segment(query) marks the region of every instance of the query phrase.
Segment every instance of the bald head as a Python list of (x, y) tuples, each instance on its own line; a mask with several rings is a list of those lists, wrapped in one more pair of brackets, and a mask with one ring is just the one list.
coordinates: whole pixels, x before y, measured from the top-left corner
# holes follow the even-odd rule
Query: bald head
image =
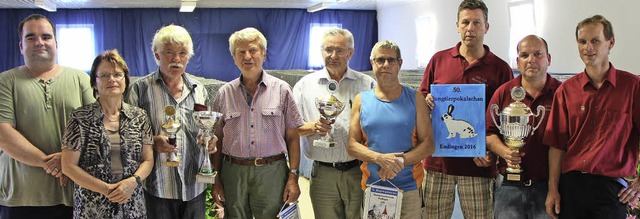
[(548, 52), (548, 45), (546, 41), (542, 38), (538, 36), (534, 35), (530, 35), (523, 38), (518, 44), (517, 49), (518, 53), (517, 62), (518, 69), (520, 70), (522, 76), (527, 80), (544, 81), (546, 77), (547, 69), (551, 62), (551, 57)]

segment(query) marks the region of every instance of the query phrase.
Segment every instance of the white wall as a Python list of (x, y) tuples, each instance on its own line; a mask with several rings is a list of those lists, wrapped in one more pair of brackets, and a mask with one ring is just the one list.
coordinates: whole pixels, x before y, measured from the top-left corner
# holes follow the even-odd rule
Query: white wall
[[(601, 14), (612, 22), (616, 39), (616, 43), (611, 52), (610, 61), (618, 68), (640, 75), (640, 57), (636, 55), (640, 48), (640, 44), (632, 41), (640, 35), (640, 23), (633, 17), (640, 5), (640, 1), (614, 0), (607, 1), (597, 0), (534, 0), (538, 34), (546, 39), (549, 44), (552, 57), (550, 72), (575, 73), (583, 70), (584, 66), (578, 55), (575, 39), (575, 26), (581, 20), (595, 14)], [(422, 16), (430, 16), (435, 23), (434, 27), (435, 35), (435, 51), (450, 48), (460, 41), (460, 37), (455, 28), (457, 7), (461, 1), (447, 0), (403, 0), (389, 1), (381, 0), (378, 5), (379, 40), (388, 39), (397, 42), (401, 48), (404, 60), (403, 69), (418, 69), (418, 63), (416, 57), (416, 35), (415, 18)], [(506, 60), (508, 56), (510, 47), (516, 45), (509, 45), (509, 18), (507, 4), (508, 0), (484, 0), (489, 9), (489, 20), (490, 28), (485, 38), (485, 42), (495, 54)]]

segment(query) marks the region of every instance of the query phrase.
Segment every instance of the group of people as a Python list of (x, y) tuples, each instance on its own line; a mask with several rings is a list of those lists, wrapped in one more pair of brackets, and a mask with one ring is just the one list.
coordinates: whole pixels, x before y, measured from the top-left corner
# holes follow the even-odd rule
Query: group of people
[[(130, 82), (127, 64), (116, 50), (108, 50), (96, 57), (89, 74), (57, 65), (54, 24), (42, 15), (31, 15), (20, 23), (20, 48), (25, 64), (0, 74), (0, 218), (204, 218), (206, 184), (197, 182), (196, 175), (205, 156), (211, 156), (213, 166), (218, 172), (211, 193), (217, 204), (224, 207), (225, 218), (275, 218), (284, 204), (295, 202), (301, 193), (298, 183), (301, 155), (313, 160), (309, 193), (316, 218), (361, 218), (365, 187), (373, 183), (397, 187), (403, 192), (400, 218), (451, 218), (457, 189), (464, 218), (626, 218), (626, 203), (640, 196), (640, 182), (628, 179), (637, 176), (640, 135), (640, 77), (614, 68), (607, 57), (615, 42), (612, 24), (601, 15), (586, 18), (577, 25), (575, 34), (579, 54), (585, 65), (584, 71), (561, 83), (546, 72), (551, 60), (548, 43), (540, 36), (528, 35), (517, 44), (519, 77), (514, 78), (510, 66), (484, 46), (484, 37), (489, 29), (487, 6), (481, 0), (463, 0), (458, 9), (457, 29), (462, 40), (453, 47), (436, 53), (428, 64), (419, 91), (400, 84), (399, 75), (403, 61), (399, 45), (386, 39), (374, 45), (370, 57), (374, 77), (353, 70), (347, 65), (355, 52), (353, 34), (346, 29), (332, 28), (322, 38), (323, 69), (306, 75), (291, 88), (287, 83), (266, 73), (262, 67), (266, 58), (267, 40), (256, 28), (246, 28), (233, 33), (229, 39), (229, 51), (242, 75), (221, 87), (214, 98), (210, 98), (203, 84), (184, 71), (194, 52), (192, 40), (187, 30), (174, 24), (163, 27), (154, 35), (152, 49), (159, 69), (134, 82)], [(523, 87), (527, 94), (522, 102), (533, 109), (543, 105), (547, 110), (540, 127), (527, 140), (519, 153), (506, 146), (504, 137), (490, 119), (491, 110), (485, 112), (487, 119), (486, 156), (474, 158), (431, 157), (435, 149), (430, 111), (436, 106), (429, 87), (433, 84), (486, 84), (487, 106), (495, 104), (502, 110), (514, 101), (510, 92), (513, 87)], [(196, 105), (206, 105), (223, 115), (207, 148), (199, 147), (198, 127), (191, 118)], [(346, 104), (345, 109), (333, 119), (322, 117), (315, 101), (331, 94)], [(163, 129), (169, 114), (181, 119), (182, 126), (172, 139)], [(520, 181), (503, 180), (506, 168), (518, 166), (525, 168)], [(335, 144), (321, 146), (313, 143), (329, 133)], [(177, 166), (166, 165), (169, 152), (181, 157)]]

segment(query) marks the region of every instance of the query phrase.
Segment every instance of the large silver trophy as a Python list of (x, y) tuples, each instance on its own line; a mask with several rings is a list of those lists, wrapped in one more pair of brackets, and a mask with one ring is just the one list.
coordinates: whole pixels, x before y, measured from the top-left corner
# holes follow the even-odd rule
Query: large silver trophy
[[(515, 152), (519, 153), (521, 148), (525, 145), (524, 140), (536, 130), (542, 122), (545, 112), (545, 106), (537, 106), (537, 113), (534, 115), (529, 107), (521, 102), (526, 96), (526, 90), (522, 87), (514, 87), (511, 91), (511, 96), (515, 101), (503, 109), (501, 113), (499, 113), (499, 106), (495, 104), (492, 104), (490, 110), (492, 120), (503, 136), (507, 146)], [(523, 171), (519, 165), (517, 165), (513, 168), (508, 167), (506, 179), (513, 182), (521, 182), (522, 180), (521, 174)], [(531, 116), (540, 118), (536, 126), (532, 128), (533, 118), (530, 119)], [(500, 125), (497, 123), (493, 113), (499, 117), (500, 121)]]
[[(327, 89), (330, 94), (320, 99), (316, 99), (316, 106), (320, 113), (322, 118), (329, 121), (332, 125), (335, 121), (335, 118), (344, 110), (345, 104), (338, 100), (333, 94), (338, 88), (338, 83), (334, 80), (330, 80), (327, 85)], [(329, 132), (327, 134), (319, 139), (314, 141), (313, 144), (314, 146), (327, 148), (334, 147), (336, 142), (334, 142)]]
[[(176, 142), (176, 134), (180, 129), (182, 125), (179, 119), (176, 115), (176, 108), (173, 106), (165, 106), (164, 111), (166, 118), (165, 122), (161, 126), (163, 130), (168, 134), (168, 139), (169, 143), (175, 147), (177, 147)], [(179, 153), (173, 152), (169, 152), (167, 160), (167, 166), (175, 167), (179, 166), (180, 161), (181, 157)]]
[(208, 183), (213, 184), (215, 181), (215, 177), (216, 173), (213, 169), (209, 158), (208, 147), (209, 141), (211, 140), (213, 132), (213, 127), (219, 120), (222, 116), (222, 113), (217, 112), (213, 111), (195, 111), (193, 115), (196, 125), (200, 130), (200, 134), (204, 142), (202, 152), (204, 156), (198, 175), (196, 177), (196, 181), (202, 183)]

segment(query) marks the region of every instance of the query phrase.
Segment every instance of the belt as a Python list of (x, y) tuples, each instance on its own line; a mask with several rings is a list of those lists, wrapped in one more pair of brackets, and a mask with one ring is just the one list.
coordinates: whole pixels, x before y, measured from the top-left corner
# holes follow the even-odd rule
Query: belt
[(519, 181), (510, 181), (505, 178), (503, 181), (502, 185), (516, 186), (520, 186), (529, 187), (535, 185), (539, 183), (548, 183), (548, 181), (546, 180), (534, 180), (530, 179)]
[(232, 163), (240, 165), (253, 166), (261, 166), (277, 161), (284, 159), (286, 157), (285, 154), (279, 154), (274, 156), (259, 158), (237, 158), (230, 156), (226, 155), (225, 154), (223, 159), (226, 161), (230, 161)]
[(346, 162), (342, 162), (330, 163), (325, 162), (317, 161), (320, 165), (331, 167), (333, 167), (339, 170), (344, 171), (351, 169), (361, 164), (362, 163), (358, 160), (357, 159), (350, 161)]

